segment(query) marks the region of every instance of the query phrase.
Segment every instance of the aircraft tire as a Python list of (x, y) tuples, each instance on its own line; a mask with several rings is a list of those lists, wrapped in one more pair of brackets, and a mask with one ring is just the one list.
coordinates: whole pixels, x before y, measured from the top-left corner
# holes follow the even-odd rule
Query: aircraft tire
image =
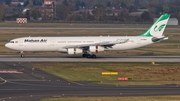
[(24, 56), (25, 55), (21, 54), (21, 58), (24, 58)]
[(94, 54), (90, 57), (95, 58), (96, 58), (96, 54), (95, 56)]
[(89, 54), (86, 54), (88, 55), (85, 57), (90, 58), (93, 57)]
[(82, 54), (82, 57), (87, 57), (87, 54)]

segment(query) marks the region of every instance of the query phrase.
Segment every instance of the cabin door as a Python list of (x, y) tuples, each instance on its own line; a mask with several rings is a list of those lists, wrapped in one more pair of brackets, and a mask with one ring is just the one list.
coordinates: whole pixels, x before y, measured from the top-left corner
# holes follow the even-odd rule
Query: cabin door
[(23, 40), (21, 38), (19, 41), (19, 46), (23, 46)]

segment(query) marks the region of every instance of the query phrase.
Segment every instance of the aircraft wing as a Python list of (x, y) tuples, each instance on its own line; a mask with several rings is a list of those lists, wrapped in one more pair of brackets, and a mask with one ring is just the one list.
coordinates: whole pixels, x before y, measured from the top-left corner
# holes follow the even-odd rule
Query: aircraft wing
[(123, 39), (125, 40), (121, 40), (113, 42), (103, 42), (91, 44), (88, 44), (76, 45), (65, 46), (64, 48), (67, 48), (65, 49), (70, 48), (88, 48), (90, 46), (97, 46), (110, 47), (116, 44), (123, 44), (127, 42), (128, 42), (129, 39)]

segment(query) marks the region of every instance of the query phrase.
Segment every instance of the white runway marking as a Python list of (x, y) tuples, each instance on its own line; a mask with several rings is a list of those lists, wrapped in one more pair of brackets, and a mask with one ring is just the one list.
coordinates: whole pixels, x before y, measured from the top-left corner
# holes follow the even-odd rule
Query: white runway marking
[(96, 58), (83, 58), (76, 56), (66, 56), (68, 57), (60, 56), (31, 56), (31, 55), (24, 57), (26, 58), (21, 58), (20, 56), (16, 55), (17, 56), (13, 55), (1, 55), (0, 58), (0, 62), (180, 62), (180, 56), (124, 56), (114, 57), (110, 56), (112, 57), (107, 57), (103, 56)]

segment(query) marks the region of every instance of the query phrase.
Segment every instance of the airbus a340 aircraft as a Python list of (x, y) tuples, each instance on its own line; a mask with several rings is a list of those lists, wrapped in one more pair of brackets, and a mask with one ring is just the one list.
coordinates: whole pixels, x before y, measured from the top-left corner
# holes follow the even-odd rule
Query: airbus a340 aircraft
[(16, 50), (21, 52), (21, 57), (24, 57), (23, 52), (26, 51), (54, 51), (65, 52), (69, 54), (82, 54), (82, 57), (93, 58), (97, 56), (93, 53), (97, 53), (102, 51), (106, 51), (111, 50), (109, 51), (116, 50), (127, 50), (141, 47), (145, 46), (168, 39), (168, 37), (164, 36), (163, 33), (167, 24), (169, 17), (170, 19), (170, 14), (164, 14), (160, 16), (160, 17), (147, 31), (142, 34), (138, 36), (99, 36), (87, 37), (81, 36), (83, 37), (49, 37), (27, 37), (17, 38), (12, 40), (11, 39), (9, 43), (5, 44), (5, 47), (10, 48), (8, 49)]

